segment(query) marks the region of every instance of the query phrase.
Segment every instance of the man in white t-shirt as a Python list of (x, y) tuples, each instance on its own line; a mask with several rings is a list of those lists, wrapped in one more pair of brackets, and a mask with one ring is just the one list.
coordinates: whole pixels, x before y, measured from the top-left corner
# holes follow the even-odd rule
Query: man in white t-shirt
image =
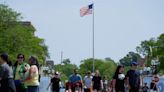
[(86, 76), (84, 78), (84, 92), (90, 92), (90, 88), (92, 87), (92, 78), (91, 73), (92, 72), (88, 71)]

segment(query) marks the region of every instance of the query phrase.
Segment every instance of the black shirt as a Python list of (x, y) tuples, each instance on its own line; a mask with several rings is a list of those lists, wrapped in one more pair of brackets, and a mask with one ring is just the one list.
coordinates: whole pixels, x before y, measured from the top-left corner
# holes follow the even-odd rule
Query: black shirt
[(114, 78), (116, 80), (115, 87), (116, 92), (125, 92), (124, 83), (125, 78), (122, 80), (118, 78), (118, 75), (120, 74), (117, 74), (113, 76), (113, 80)]
[(54, 91), (58, 91), (60, 87), (59, 85), (60, 79), (55, 77), (54, 76), (51, 80), (52, 86), (52, 90)]
[(140, 84), (140, 75), (138, 71), (134, 70), (129, 70), (127, 73), (127, 77), (129, 77), (129, 83), (131, 87), (135, 88), (139, 88)]
[(93, 76), (92, 82), (93, 81), (94, 82), (93, 87), (94, 88), (100, 88), (101, 86), (101, 77), (99, 76)]
[(150, 89), (157, 90), (157, 85), (155, 83), (151, 82), (150, 87)]

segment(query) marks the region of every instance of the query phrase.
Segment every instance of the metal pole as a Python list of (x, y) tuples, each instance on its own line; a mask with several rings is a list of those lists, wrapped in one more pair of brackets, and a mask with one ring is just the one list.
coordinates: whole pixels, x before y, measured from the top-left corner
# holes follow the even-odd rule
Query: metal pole
[(93, 47), (93, 54), (92, 52), (93, 56), (93, 67), (92, 65), (93, 69), (93, 73), (94, 73), (95, 67), (95, 62), (94, 58), (95, 60), (94, 51), (94, 2), (93, 0), (92, 12), (92, 16), (93, 14), (92, 19), (93, 17), (92, 22), (92, 27), (93, 39), (93, 45), (92, 43)]
[(61, 65), (63, 62), (63, 52), (61, 52)]

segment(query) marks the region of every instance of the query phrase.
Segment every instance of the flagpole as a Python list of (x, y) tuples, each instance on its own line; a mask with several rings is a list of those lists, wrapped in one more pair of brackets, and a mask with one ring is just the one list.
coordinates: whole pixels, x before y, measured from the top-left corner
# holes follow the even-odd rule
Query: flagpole
[(92, 70), (94, 74), (95, 66), (95, 53), (94, 49), (95, 51), (94, 42), (94, 32), (95, 34), (94, 29), (94, 0), (91, 2), (93, 3), (92, 12), (92, 37), (93, 35), (92, 42), (93, 40), (92, 44), (93, 48), (92, 46), (93, 50), (92, 54), (93, 56), (93, 67), (92, 65), (93, 70)]

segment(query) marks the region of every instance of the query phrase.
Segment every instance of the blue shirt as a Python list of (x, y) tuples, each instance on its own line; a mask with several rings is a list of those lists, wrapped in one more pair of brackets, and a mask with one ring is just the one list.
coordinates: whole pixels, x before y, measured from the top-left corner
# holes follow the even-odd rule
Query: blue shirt
[(75, 83), (81, 81), (82, 79), (80, 75), (78, 74), (75, 75), (75, 74), (71, 75), (69, 78), (69, 82)]

